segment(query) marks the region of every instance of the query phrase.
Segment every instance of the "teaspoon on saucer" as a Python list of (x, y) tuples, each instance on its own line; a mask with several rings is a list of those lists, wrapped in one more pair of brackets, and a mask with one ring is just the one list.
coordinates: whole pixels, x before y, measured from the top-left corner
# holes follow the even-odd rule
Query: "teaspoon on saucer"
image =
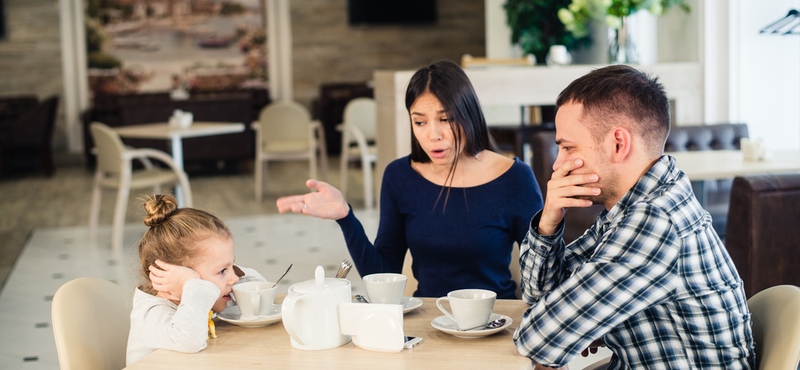
[(478, 329), (480, 330), (484, 330), (497, 328), (501, 327), (506, 323), (506, 319), (504, 318), (499, 318), (501, 319), (497, 319), (490, 322), (485, 325), (481, 325), (476, 327), (465, 329), (458, 329), (458, 331), (469, 331)]

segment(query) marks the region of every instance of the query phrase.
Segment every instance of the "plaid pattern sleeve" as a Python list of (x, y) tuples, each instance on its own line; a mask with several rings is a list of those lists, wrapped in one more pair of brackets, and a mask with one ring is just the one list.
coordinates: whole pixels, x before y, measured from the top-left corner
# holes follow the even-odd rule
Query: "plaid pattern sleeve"
[(513, 336), (519, 353), (547, 366), (563, 366), (599, 337), (614, 353), (610, 369), (682, 369), (697, 368), (710, 369), (751, 368), (754, 360), (750, 319), (740, 280), (724, 248), (710, 225), (710, 218), (694, 199), (688, 182), (666, 155), (609, 211), (604, 211), (592, 227), (580, 239), (565, 247), (562, 238), (563, 224), (554, 236), (541, 236), (536, 231), (540, 214), (534, 217), (531, 228), (521, 248), (520, 263), (522, 271), (523, 298), (530, 306)]

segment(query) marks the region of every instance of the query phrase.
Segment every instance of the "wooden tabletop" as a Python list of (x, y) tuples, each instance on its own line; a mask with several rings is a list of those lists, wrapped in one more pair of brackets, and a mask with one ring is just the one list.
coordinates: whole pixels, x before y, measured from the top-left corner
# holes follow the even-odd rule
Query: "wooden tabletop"
[[(306, 351), (293, 348), (282, 322), (259, 328), (244, 328), (217, 320), (216, 330), (218, 338), (208, 340), (208, 347), (199, 353), (187, 354), (160, 349), (125, 369), (160, 369), (169, 370), (192, 369), (218, 369), (222, 368), (253, 369), (275, 368), (284, 369), (438, 369), (451, 368), (474, 369), (481, 368), (532, 369), (531, 360), (519, 355), (512, 339), (513, 333), (527, 307), (521, 300), (497, 300), (493, 312), (509, 316), (515, 321), (508, 328), (488, 337), (473, 339), (458, 338), (431, 327), (431, 320), (442, 315), (436, 306), (434, 298), (422, 298), (423, 306), (404, 315), (404, 335), (421, 337), (425, 340), (415, 348), (403, 350), (399, 353), (385, 353), (368, 351), (355, 346), (352, 342), (337, 348), (317, 351)], [(279, 295), (275, 301), (280, 303), (284, 297)]]

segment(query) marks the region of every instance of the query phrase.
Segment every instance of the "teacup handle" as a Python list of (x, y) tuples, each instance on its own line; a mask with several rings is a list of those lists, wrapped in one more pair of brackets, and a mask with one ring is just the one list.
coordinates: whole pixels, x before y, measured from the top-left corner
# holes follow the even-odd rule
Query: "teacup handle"
[(443, 313), (454, 322), (456, 322), (454, 315), (449, 312), (442, 306), (441, 301), (446, 300), (449, 302), (449, 297), (442, 297), (437, 299), (436, 304), (440, 311)]
[(250, 295), (253, 311), (254, 316), (260, 316), (260, 309), (261, 293), (255, 293)]

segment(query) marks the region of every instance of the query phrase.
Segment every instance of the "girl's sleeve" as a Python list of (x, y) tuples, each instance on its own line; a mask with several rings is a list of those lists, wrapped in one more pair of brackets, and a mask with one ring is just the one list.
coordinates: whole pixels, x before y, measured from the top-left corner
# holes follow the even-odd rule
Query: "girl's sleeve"
[(380, 203), (380, 219), (378, 232), (374, 246), (369, 240), (362, 225), (353, 214), (352, 207), (346, 217), (337, 221), (343, 231), (346, 243), (351, 256), (360, 275), (363, 276), (374, 273), (398, 273), (402, 271), (404, 257), (408, 248), (405, 236), (405, 221), (398, 209), (395, 190), (391, 174), (391, 165), (384, 174), (381, 188)]
[(145, 342), (152, 343), (154, 347), (188, 353), (199, 352), (205, 348), (208, 332), (208, 314), (221, 293), (218, 287), (211, 282), (199, 279), (191, 279), (184, 284), (181, 302), (175, 310), (165, 305), (158, 305), (151, 308), (145, 315), (142, 331), (142, 337)]

